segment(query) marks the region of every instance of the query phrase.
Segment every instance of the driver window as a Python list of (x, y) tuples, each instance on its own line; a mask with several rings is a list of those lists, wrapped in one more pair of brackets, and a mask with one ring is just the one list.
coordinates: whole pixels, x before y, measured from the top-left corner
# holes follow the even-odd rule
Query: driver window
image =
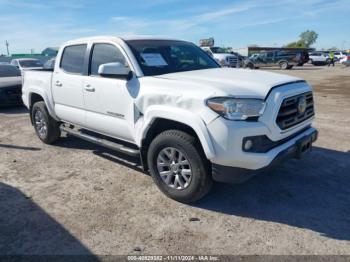
[(97, 76), (98, 74), (98, 69), (101, 64), (111, 63), (118, 62), (126, 66), (128, 66), (124, 56), (119, 49), (115, 46), (111, 44), (94, 44), (93, 48), (90, 65), (90, 75)]

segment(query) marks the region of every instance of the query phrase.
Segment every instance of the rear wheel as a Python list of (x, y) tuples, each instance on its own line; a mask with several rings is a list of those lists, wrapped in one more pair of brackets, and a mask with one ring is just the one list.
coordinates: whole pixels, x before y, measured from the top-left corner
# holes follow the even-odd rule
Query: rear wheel
[(158, 135), (152, 142), (149, 148), (147, 158), (150, 171), (155, 183), (161, 191), (169, 197), (177, 201), (187, 203), (194, 202), (198, 200), (208, 193), (212, 185), (212, 180), (208, 161), (198, 147), (194, 137), (184, 132), (177, 130), (168, 130)]
[(56, 141), (60, 136), (60, 134), (59, 123), (50, 116), (48, 112), (44, 101), (39, 101), (34, 104), (31, 111), (33, 123), (36, 133), (40, 140), (47, 144), (50, 144)]
[(284, 70), (288, 69), (288, 65), (289, 66), (287, 62), (285, 61), (279, 63), (280, 69)]

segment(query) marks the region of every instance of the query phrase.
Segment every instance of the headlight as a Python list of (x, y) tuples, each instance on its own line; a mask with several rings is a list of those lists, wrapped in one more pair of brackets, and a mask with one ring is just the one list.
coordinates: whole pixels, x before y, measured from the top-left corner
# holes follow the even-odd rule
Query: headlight
[(232, 120), (245, 120), (251, 117), (258, 117), (262, 115), (264, 111), (265, 107), (265, 103), (263, 100), (255, 99), (240, 99), (225, 97), (220, 97), (216, 98), (212, 98), (207, 100), (207, 104), (209, 108), (210, 108), (217, 113), (227, 119)]

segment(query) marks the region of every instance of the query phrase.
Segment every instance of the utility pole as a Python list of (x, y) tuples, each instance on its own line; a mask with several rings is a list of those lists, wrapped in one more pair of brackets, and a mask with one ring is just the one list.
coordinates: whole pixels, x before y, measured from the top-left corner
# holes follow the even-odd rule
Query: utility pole
[(7, 40), (5, 42), (7, 50), (7, 55), (10, 56), (9, 49), (9, 44)]

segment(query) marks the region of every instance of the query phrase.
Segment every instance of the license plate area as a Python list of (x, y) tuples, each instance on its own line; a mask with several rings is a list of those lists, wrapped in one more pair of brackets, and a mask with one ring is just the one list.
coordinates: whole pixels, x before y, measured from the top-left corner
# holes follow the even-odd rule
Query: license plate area
[(300, 139), (296, 142), (297, 147), (296, 158), (300, 159), (301, 158), (306, 154), (311, 151), (312, 147), (313, 140), (313, 136), (311, 134)]

